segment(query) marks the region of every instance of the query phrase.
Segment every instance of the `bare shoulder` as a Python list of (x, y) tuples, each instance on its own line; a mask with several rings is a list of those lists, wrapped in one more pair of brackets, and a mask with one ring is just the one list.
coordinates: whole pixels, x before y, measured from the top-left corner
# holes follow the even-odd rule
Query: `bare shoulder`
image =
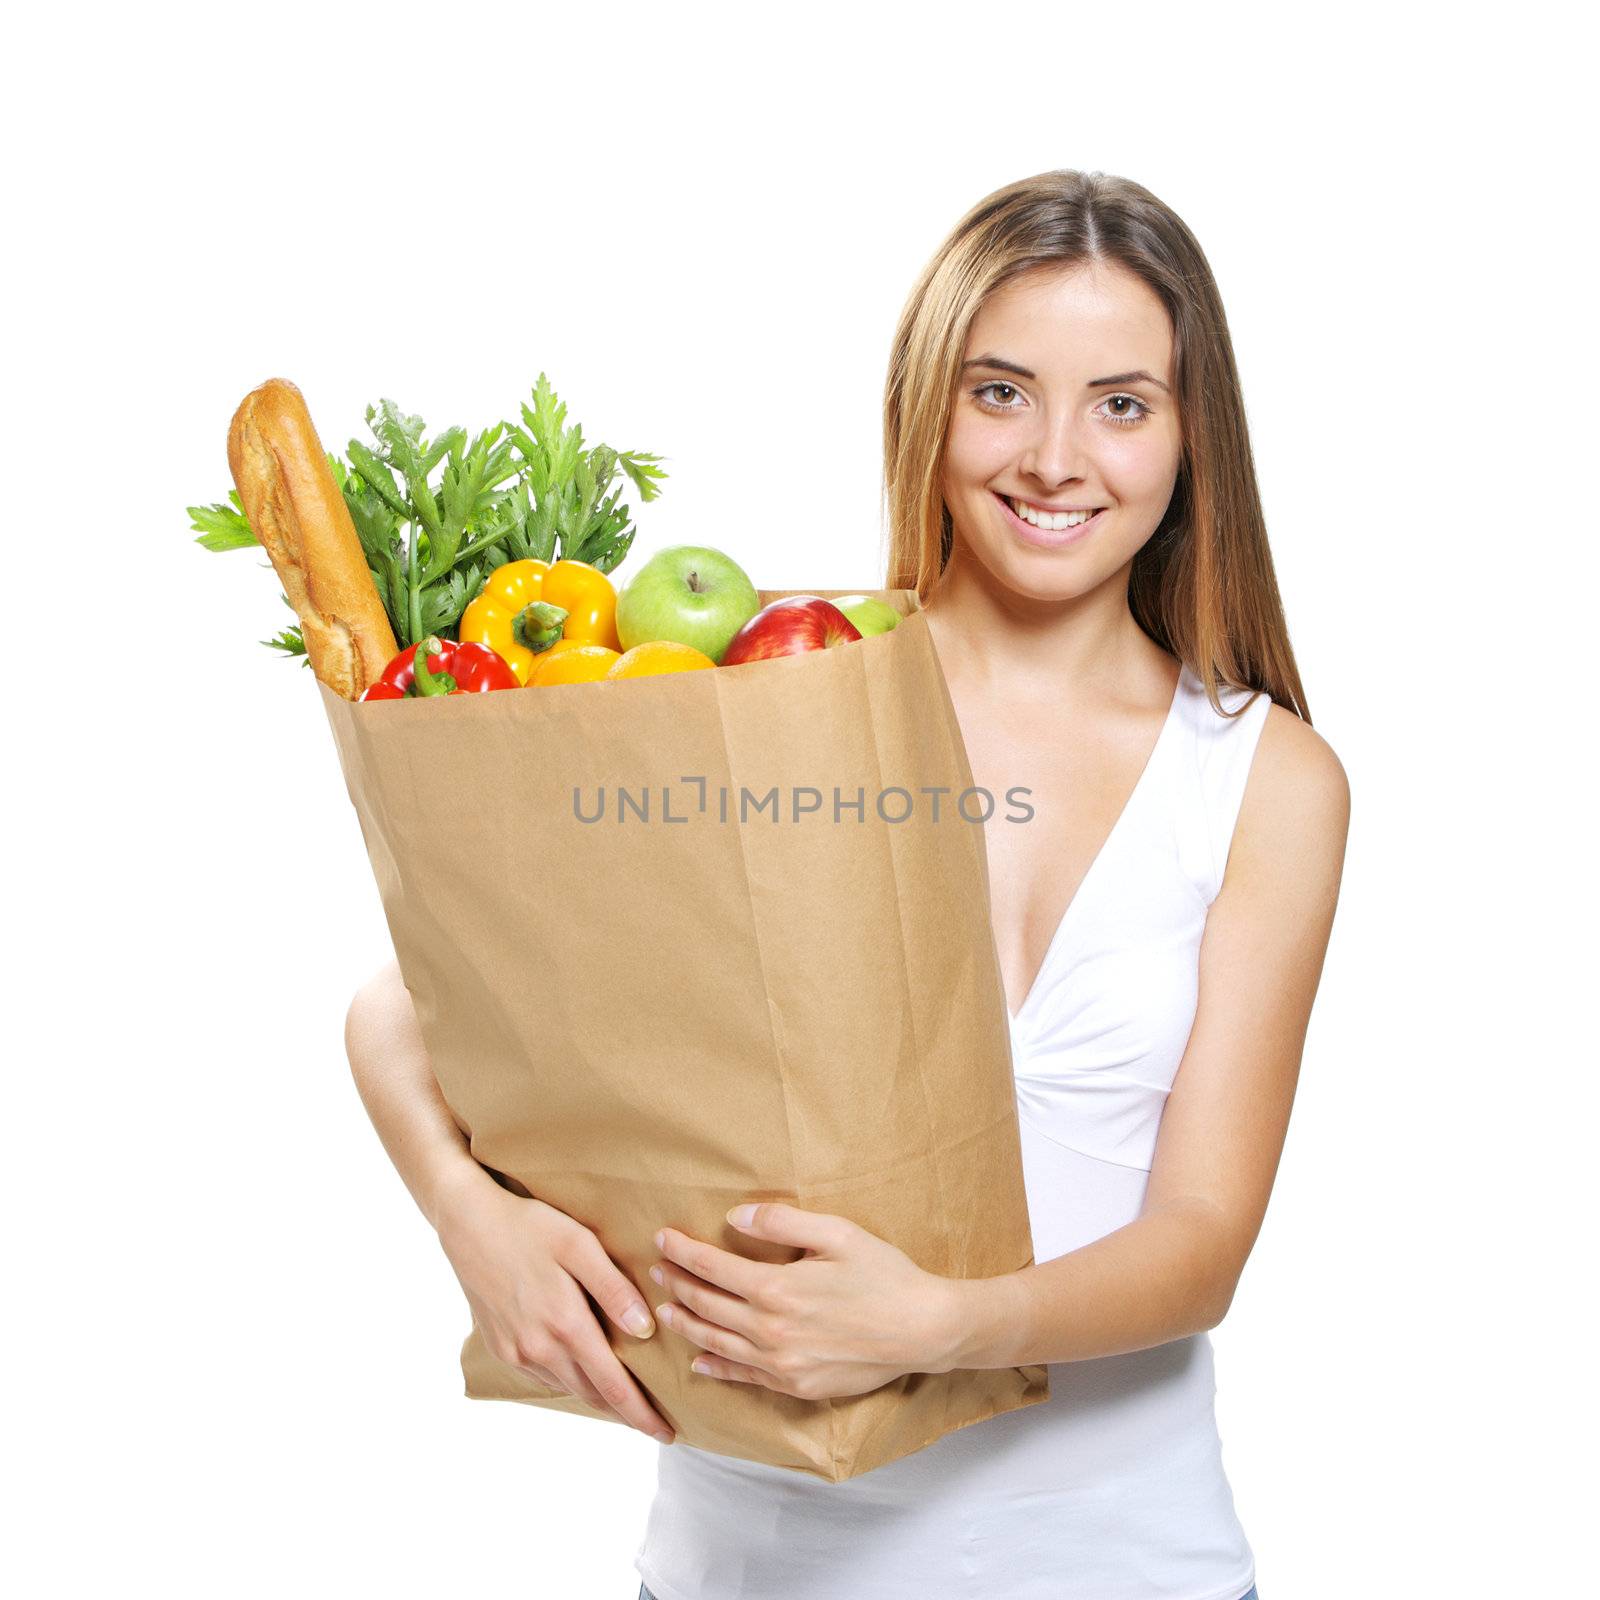
[(392, 960), (366, 980), (356, 992), (347, 1013), (347, 1031), (367, 1032), (373, 1030), (389, 1032), (399, 1025), (414, 1021), (414, 1006), (397, 961)]
[(1249, 787), (1258, 787), (1280, 807), (1288, 805), (1299, 811), (1303, 820), (1337, 828), (1342, 835), (1349, 818), (1350, 792), (1346, 771), (1330, 744), (1316, 729), (1287, 708), (1274, 704), (1269, 709), (1260, 737)]
[(1325, 737), (1293, 712), (1275, 703), (1268, 708), (1238, 814), (1225, 886), (1243, 877), (1268, 876), (1282, 884), (1285, 876), (1337, 886), (1342, 870), (1350, 813), (1350, 789), (1345, 769)]

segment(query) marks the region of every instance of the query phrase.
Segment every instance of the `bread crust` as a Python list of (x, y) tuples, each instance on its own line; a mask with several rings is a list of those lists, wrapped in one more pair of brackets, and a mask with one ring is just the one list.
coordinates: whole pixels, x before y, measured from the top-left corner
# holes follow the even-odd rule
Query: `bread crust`
[(344, 498), (333, 476), (299, 389), (288, 380), (273, 378), (248, 393), (235, 412), (228, 434), (228, 460), (249, 524), (267, 552), (299, 621), (310, 663), (317, 678), (346, 699), (357, 700), (399, 650)]

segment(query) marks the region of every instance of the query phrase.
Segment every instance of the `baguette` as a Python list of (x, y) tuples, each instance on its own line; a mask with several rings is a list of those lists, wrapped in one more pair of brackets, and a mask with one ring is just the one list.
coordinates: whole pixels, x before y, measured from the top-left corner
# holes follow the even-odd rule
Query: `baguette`
[(333, 476), (298, 387), (284, 379), (269, 379), (244, 398), (231, 421), (228, 438), (229, 463), (249, 524), (269, 556), (299, 621), (309, 660), (317, 679), (346, 699), (357, 700), (399, 650), (344, 498)]

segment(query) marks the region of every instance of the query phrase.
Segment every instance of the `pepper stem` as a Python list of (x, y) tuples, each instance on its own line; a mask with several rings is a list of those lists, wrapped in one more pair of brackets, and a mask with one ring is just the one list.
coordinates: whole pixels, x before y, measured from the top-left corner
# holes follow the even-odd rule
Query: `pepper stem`
[(418, 696), (431, 696), (451, 693), (457, 689), (456, 681), (450, 673), (442, 671), (435, 673), (429, 663), (429, 657), (442, 651), (442, 643), (437, 636), (431, 635), (419, 644), (414, 657), (414, 686)]
[(569, 611), (541, 600), (530, 602), (512, 621), (512, 636), (517, 644), (536, 653), (543, 652), (560, 639)]

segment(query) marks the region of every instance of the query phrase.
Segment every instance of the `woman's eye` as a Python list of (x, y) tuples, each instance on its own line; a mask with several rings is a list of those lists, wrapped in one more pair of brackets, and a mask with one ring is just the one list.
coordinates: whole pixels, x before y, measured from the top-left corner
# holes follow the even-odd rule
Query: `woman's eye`
[(980, 403), (992, 410), (1018, 409), (1008, 402), (996, 403), (981, 399), (986, 393), (1004, 391), (1014, 395), (1018, 392), (1014, 386), (1008, 383), (995, 381), (984, 384), (973, 391), (974, 397), (979, 399)]
[(1118, 402), (1125, 402), (1138, 408), (1137, 413), (1130, 414), (1126, 412), (1108, 416), (1107, 420), (1123, 425), (1141, 423), (1151, 412), (1151, 408), (1136, 396), (1124, 394), (1110, 396), (1103, 404), (1110, 407)]

